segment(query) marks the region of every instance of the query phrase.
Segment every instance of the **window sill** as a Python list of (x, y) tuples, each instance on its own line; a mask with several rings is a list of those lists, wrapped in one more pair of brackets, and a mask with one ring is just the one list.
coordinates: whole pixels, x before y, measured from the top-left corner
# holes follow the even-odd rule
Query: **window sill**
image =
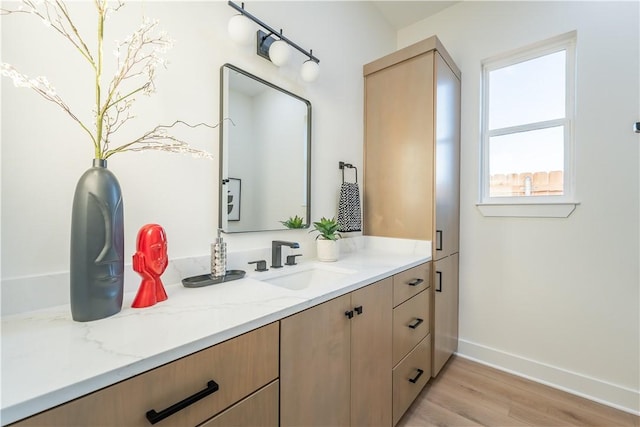
[(483, 216), (488, 217), (523, 217), (546, 218), (567, 218), (575, 209), (579, 202), (566, 202), (564, 203), (537, 203), (533, 204), (495, 203), (478, 203), (476, 206)]

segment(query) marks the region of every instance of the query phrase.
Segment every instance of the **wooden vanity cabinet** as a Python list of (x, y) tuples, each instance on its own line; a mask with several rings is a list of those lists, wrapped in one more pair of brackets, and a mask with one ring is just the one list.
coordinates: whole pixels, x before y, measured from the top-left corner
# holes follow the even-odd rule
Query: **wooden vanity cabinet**
[[(438, 39), (433, 36), (365, 65), (363, 71), (365, 82), (365, 119), (363, 221), (364, 235), (428, 240), (432, 241), (432, 258), (435, 262), (431, 277), (435, 282), (440, 260), (458, 254), (459, 229), (460, 159), (460, 97), (461, 73)], [(432, 292), (432, 325), (434, 362), (431, 375), (436, 376), (444, 362), (457, 348), (457, 276), (457, 270), (448, 274), (447, 295)], [(448, 260), (449, 264), (458, 266), (456, 260)]]
[(394, 276), (394, 295), (399, 297), (394, 299), (393, 318), (393, 367), (392, 371), (393, 381), (393, 425), (395, 426), (429, 380), (431, 376), (432, 367), (430, 322), (431, 292), (431, 263), (428, 262), (405, 271)]
[(281, 320), (280, 399), (280, 420), (282, 426), (390, 426), (392, 421), (392, 379), (390, 368), (392, 361), (392, 277), (380, 281)]
[[(11, 425), (12, 427), (79, 426), (149, 427), (153, 424), (147, 418), (147, 411), (154, 410), (160, 414), (173, 405), (199, 393), (206, 394), (202, 398), (157, 422), (157, 426), (197, 426), (222, 412), (221, 421), (211, 420), (210, 426), (222, 425), (249, 426), (278, 426), (278, 389), (279, 330), (278, 321), (121, 382), (41, 413)], [(235, 404), (240, 401), (238, 409), (233, 410)]]

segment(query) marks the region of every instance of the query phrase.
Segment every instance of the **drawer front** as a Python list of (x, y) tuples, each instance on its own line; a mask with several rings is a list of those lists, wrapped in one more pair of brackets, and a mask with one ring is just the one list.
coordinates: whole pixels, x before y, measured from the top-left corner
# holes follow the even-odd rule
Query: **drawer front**
[(276, 380), (267, 386), (251, 395), (200, 426), (203, 427), (227, 427), (231, 426), (236, 427), (244, 426), (249, 427), (277, 427), (279, 424), (279, 381)]
[(393, 301), (393, 306), (395, 307), (422, 291), (430, 286), (431, 261), (420, 265), (399, 273), (393, 276), (393, 286), (394, 290)]
[(18, 423), (14, 427), (35, 426), (108, 426), (149, 427), (152, 423), (146, 418), (147, 411), (154, 410), (158, 413), (200, 392), (206, 394), (205, 390), (214, 390), (207, 385), (214, 380), (219, 390), (205, 396), (161, 421), (157, 422), (156, 426), (194, 426), (205, 421), (278, 377), (279, 341), (279, 324), (276, 322), (175, 361), (47, 411)]
[(393, 309), (393, 367), (429, 333), (430, 305), (430, 294), (429, 290), (425, 290)]
[(429, 335), (419, 343), (393, 370), (393, 425), (396, 425), (406, 411), (426, 384), (431, 375), (431, 352), (430, 335)]

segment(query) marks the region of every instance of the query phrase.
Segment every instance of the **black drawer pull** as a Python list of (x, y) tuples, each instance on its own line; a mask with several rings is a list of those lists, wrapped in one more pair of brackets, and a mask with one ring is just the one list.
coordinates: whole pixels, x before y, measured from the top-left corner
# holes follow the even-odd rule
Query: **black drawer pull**
[(146, 413), (146, 417), (151, 424), (155, 424), (164, 419), (174, 414), (207, 396), (217, 391), (219, 387), (215, 381), (209, 380), (206, 388), (167, 408), (159, 412), (152, 409)]
[(417, 374), (414, 378), (409, 379), (409, 383), (410, 382), (415, 384), (424, 372), (423, 370), (419, 369), (417, 369), (418, 373)]
[(363, 306), (358, 306), (354, 308), (355, 312), (359, 315), (361, 315), (363, 312)]
[(354, 317), (354, 313), (353, 310), (350, 310), (345, 312), (345, 316), (349, 318), (347, 319), (352, 319)]
[(424, 279), (418, 278), (412, 281), (407, 283), (410, 286), (416, 286), (424, 282)]
[(436, 271), (436, 275), (438, 275), (438, 285), (435, 290), (435, 292), (442, 292), (442, 272), (438, 271)]
[(420, 318), (416, 318), (415, 323), (411, 324), (408, 325), (408, 327), (412, 329), (416, 329), (420, 324), (424, 322), (424, 320)]

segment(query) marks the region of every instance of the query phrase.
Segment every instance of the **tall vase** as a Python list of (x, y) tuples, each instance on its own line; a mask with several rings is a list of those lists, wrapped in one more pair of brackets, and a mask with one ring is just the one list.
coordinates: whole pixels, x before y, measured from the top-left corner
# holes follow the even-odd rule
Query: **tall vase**
[(106, 160), (94, 159), (93, 166), (80, 177), (74, 195), (72, 215), (70, 254), (70, 301), (73, 320), (83, 322), (101, 319), (116, 314), (121, 310), (123, 298), (124, 246), (123, 205), (120, 186), (114, 174), (108, 170)]

